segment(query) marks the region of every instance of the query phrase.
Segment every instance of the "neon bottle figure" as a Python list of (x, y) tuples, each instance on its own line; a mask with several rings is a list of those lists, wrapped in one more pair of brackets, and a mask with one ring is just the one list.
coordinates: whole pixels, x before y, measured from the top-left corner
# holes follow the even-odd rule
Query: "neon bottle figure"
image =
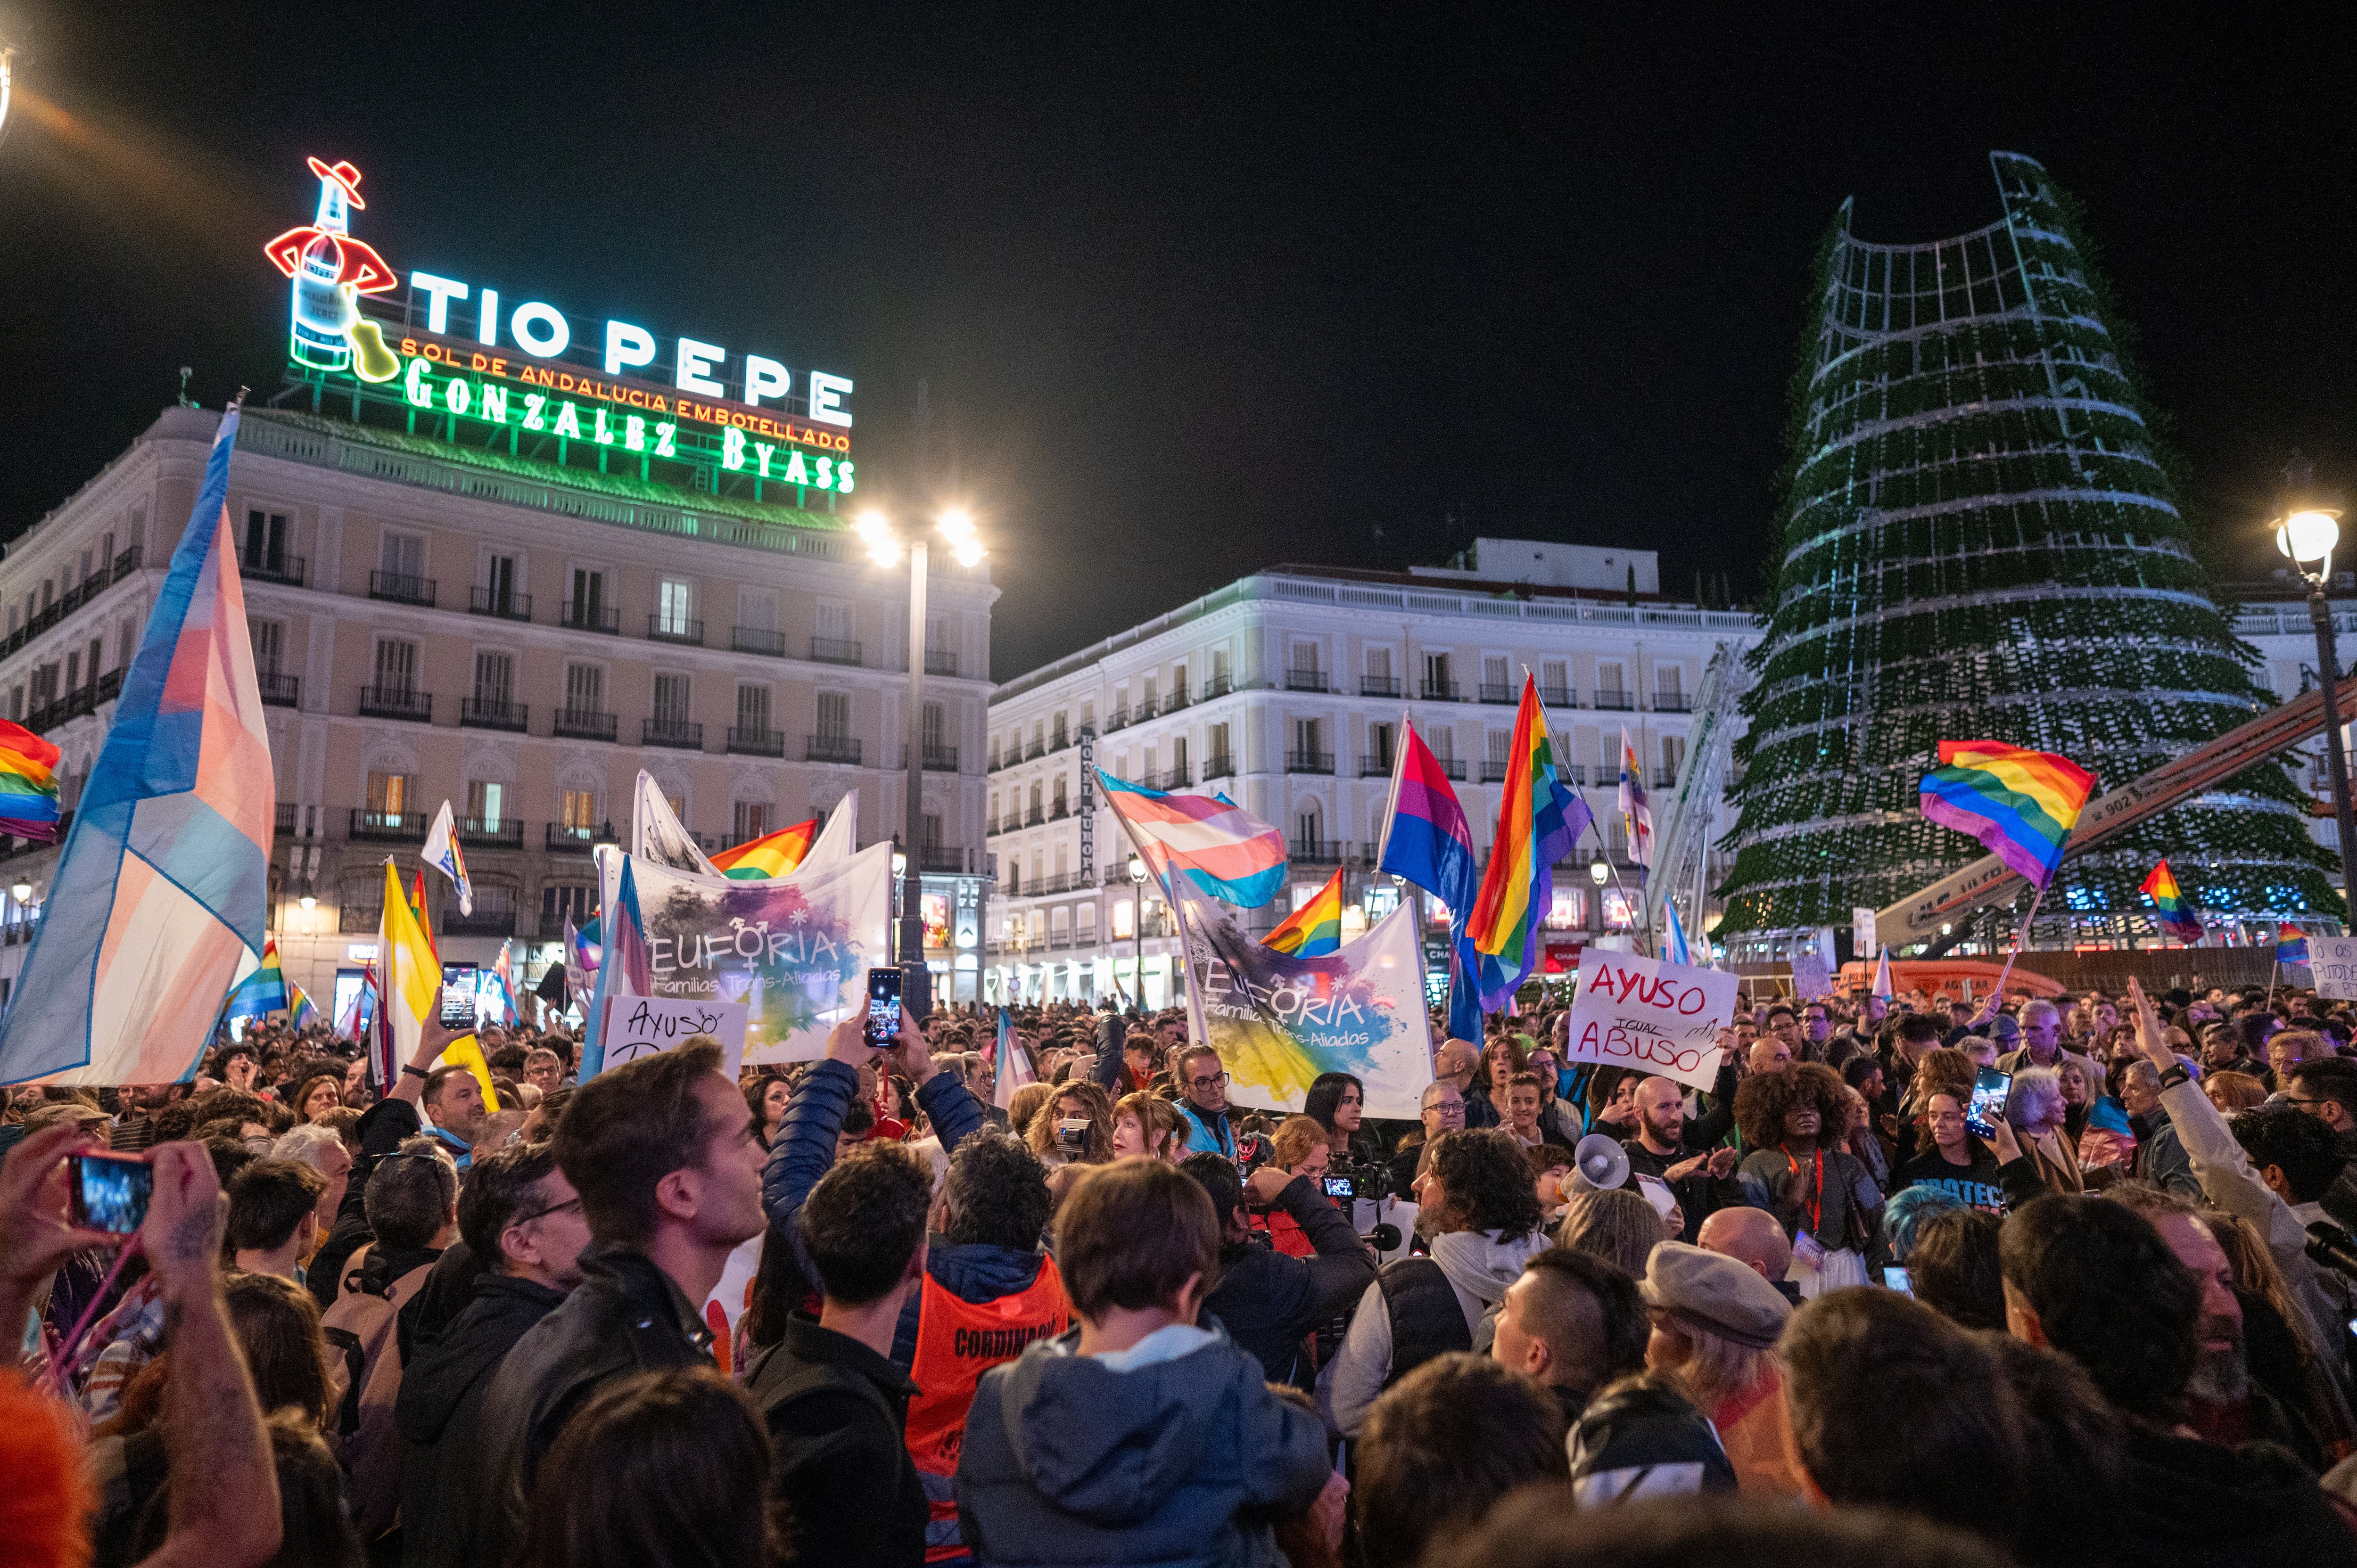
[[(399, 367), (376, 337), (373, 325), (361, 321), (357, 295), (386, 291), (397, 285), (393, 273), (371, 247), (350, 235), (350, 209), (363, 205), (359, 197), (360, 171), (347, 161), (331, 166), (313, 157), (308, 165), (321, 185), (315, 223), (290, 231), (269, 242), (264, 252), (292, 284), (290, 355), (296, 363), (326, 371), (342, 371), (353, 365), (355, 330), (365, 330), (369, 337), (358, 373), (371, 381), (388, 379)], [(381, 364), (370, 365), (369, 346)]]

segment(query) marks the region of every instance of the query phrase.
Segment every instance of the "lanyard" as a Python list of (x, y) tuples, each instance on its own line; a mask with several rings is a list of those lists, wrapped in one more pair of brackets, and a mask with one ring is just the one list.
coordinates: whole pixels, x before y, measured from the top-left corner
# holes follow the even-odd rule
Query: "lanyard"
[[(1809, 1232), (1814, 1235), (1821, 1220), (1824, 1169), (1822, 1148), (1813, 1153), (1813, 1164), (1814, 1178), (1814, 1193), (1809, 1204)], [(1789, 1150), (1784, 1150), (1792, 1176), (1798, 1176), (1797, 1161), (1790, 1155)]]

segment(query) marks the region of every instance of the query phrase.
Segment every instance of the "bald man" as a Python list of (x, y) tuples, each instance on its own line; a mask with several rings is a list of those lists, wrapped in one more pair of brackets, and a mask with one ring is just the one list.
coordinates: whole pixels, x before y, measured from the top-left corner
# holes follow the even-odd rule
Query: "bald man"
[(1797, 1303), (1800, 1288), (1784, 1278), (1791, 1267), (1792, 1247), (1781, 1223), (1766, 1210), (1747, 1207), (1730, 1207), (1716, 1211), (1702, 1224), (1695, 1245), (1744, 1262)]
[(1790, 1066), (1793, 1056), (1791, 1043), (1781, 1034), (1770, 1033), (1758, 1038), (1750, 1047), (1748, 1061), (1749, 1069), (1754, 1073), (1781, 1071)]
[(1732, 1178), (1738, 1154), (1733, 1147), (1720, 1147), (1711, 1132), (1688, 1122), (1682, 1087), (1669, 1077), (1652, 1076), (1640, 1081), (1634, 1096), (1638, 1117), (1636, 1136), (1622, 1140), (1634, 1174), (1658, 1176), (1670, 1187), (1684, 1219), (1683, 1240), (1693, 1242), (1704, 1219), (1720, 1208), (1746, 1202), (1741, 1185)]

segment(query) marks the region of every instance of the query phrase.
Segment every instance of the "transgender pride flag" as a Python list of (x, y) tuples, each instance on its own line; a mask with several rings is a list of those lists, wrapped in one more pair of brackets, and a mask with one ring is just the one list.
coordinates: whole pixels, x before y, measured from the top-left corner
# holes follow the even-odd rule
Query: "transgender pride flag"
[(1243, 908), (1258, 908), (1270, 902), (1284, 883), (1287, 852), (1281, 832), (1222, 797), (1164, 792), (1118, 779), (1099, 770), (1108, 804), (1127, 829), (1143, 859), (1167, 886), (1171, 869), (1187, 872), (1206, 893)]
[(0, 1038), (0, 1080), (121, 1085), (173, 1082), (192, 1075), (226, 992), (242, 965), (257, 964), (264, 950), (269, 854), (274, 823), (274, 779), (226, 507), (228, 471), (241, 412), (233, 405), (221, 419), (199, 496), (124, 682), (112, 726), (83, 791)]

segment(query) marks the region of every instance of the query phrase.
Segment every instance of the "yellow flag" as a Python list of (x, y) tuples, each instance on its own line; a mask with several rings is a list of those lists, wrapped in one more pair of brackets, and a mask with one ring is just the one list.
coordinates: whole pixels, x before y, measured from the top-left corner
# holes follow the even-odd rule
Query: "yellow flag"
[[(380, 942), (387, 1011), (398, 1058), (405, 1061), (416, 1052), (424, 1020), (438, 1015), (443, 972), (427, 929), (405, 896), (393, 863), (388, 858)], [(497, 1112), (499, 1105), (486, 1059), (475, 1036), (468, 1035), (453, 1043), (439, 1058), (446, 1065), (466, 1066), (481, 1087), (487, 1110)]]

